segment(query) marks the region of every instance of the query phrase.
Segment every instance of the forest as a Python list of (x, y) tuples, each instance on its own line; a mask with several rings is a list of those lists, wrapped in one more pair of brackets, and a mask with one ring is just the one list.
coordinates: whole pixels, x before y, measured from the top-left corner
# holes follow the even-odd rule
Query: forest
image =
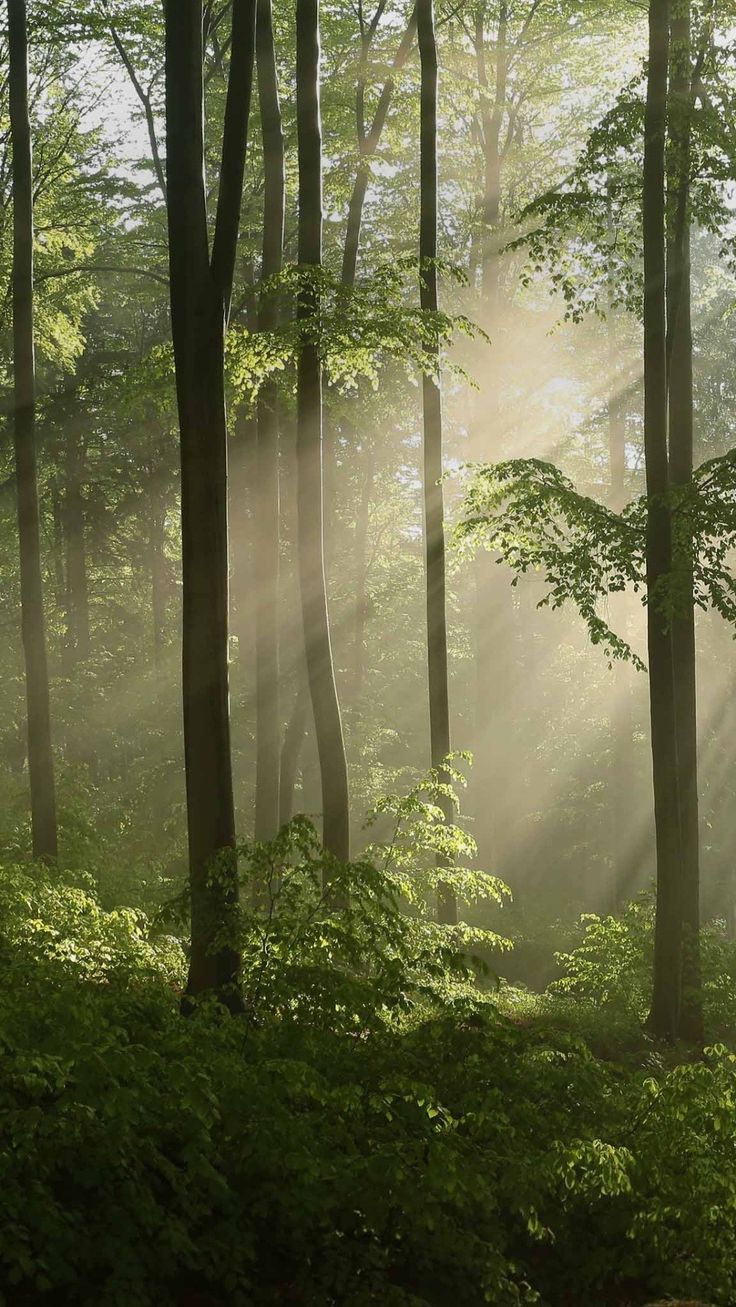
[(736, 1307), (736, 0), (5, 0), (0, 6), (0, 624), (0, 1307), (532, 1307)]

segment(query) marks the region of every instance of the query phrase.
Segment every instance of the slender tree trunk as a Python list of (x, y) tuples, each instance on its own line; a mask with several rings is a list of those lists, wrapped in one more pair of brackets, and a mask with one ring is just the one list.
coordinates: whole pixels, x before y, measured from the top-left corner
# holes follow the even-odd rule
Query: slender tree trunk
[(357, 566), (354, 632), (354, 687), (356, 698), (361, 695), (363, 688), (365, 665), (365, 642), (368, 611), (368, 550), (371, 500), (374, 484), (375, 455), (372, 445), (366, 457), (365, 478), (356, 520), (356, 562)]
[(394, 93), (397, 73), (404, 67), (411, 51), (416, 31), (417, 17), (416, 6), (412, 11), (410, 18), (394, 58), (392, 69), (382, 88), (370, 127), (367, 132), (359, 114), (358, 129), (359, 164), (349, 202), (342, 268), (342, 280), (345, 285), (353, 286), (355, 282), (365, 199), (371, 175), (371, 164), (379, 145)]
[[(668, 193), (669, 199), (667, 296), (669, 369), (669, 484), (685, 487), (693, 481), (693, 352), (691, 307), (690, 220), (691, 123), (692, 109), (691, 74), (691, 0), (671, 0), (670, 84), (669, 105), (670, 135)], [(673, 563), (682, 583), (677, 588), (685, 598), (684, 609), (673, 618), (672, 637), (676, 707), (682, 853), (682, 902), (683, 928), (681, 1037), (702, 1044), (704, 1038), (700, 970), (700, 892), (695, 613), (694, 609), (692, 540), (678, 538)]]
[(669, 0), (649, 0), (649, 68), (645, 122), (643, 217), (644, 251), (644, 322), (645, 450), (648, 511), (646, 548), (647, 562), (649, 682), (657, 861), (657, 896), (651, 1025), (657, 1037), (675, 1040), (680, 1022), (682, 881), (674, 673), (671, 635), (661, 592), (672, 570), (672, 528), (670, 508), (665, 501), (668, 486), (665, 225), (665, 149), (669, 24)]
[[(259, 396), (257, 416), (257, 468), (255, 545), (256, 621), (256, 771), (255, 838), (264, 841), (276, 836), (279, 826), (279, 776), (280, 758), (278, 602), (279, 558), (279, 457), (278, 383), (274, 380), (266, 382)], [(273, 30), (271, 0), (258, 0), (256, 50), (264, 161), (264, 211), (262, 280), (277, 276), (282, 267), (285, 197), (285, 160)], [(278, 324), (278, 296), (267, 287), (261, 291), (258, 324), (261, 331), (273, 331)]]
[(149, 559), (151, 595), (152, 640), (154, 665), (157, 671), (161, 669), (164, 658), (167, 606), (167, 572), (165, 552), (165, 535), (166, 513), (165, 500), (160, 475), (152, 464), (148, 469), (149, 485)]
[[(424, 506), (428, 671), (431, 761), (433, 768), (440, 768), (450, 751), (450, 732), (446, 608), (446, 594), (442, 448), (443, 432), (439, 341), (428, 360), (429, 369), (423, 377), (424, 469)], [(418, 0), (418, 38), (421, 68), (420, 185), (420, 303), (423, 311), (436, 312), (438, 308), (437, 240), (437, 117), (438, 67), (432, 0)], [(439, 894), (438, 913), (440, 921), (450, 924), (457, 923), (457, 903), (452, 891), (445, 886)], [(446, 822), (451, 823), (453, 816), (451, 802), (443, 800), (442, 806)]]
[[(613, 702), (610, 713), (611, 751), (611, 797), (610, 808), (612, 856), (612, 882), (610, 888), (610, 909), (615, 912), (623, 903), (631, 877), (631, 818), (633, 795), (631, 784), (631, 773), (633, 733), (630, 668), (625, 662), (618, 661), (614, 665), (612, 676)], [(608, 420), (609, 432), (609, 496), (611, 508), (619, 514), (626, 504), (626, 416), (621, 393), (613, 393), (609, 402)], [(612, 625), (626, 636), (627, 604), (625, 595), (611, 596), (610, 604)], [(613, 321), (609, 309), (609, 354), (612, 382), (616, 384), (617, 341)]]
[[(473, 726), (474, 769), (471, 780), (479, 854), (484, 865), (502, 866), (504, 849), (500, 813), (507, 813), (511, 796), (509, 790), (508, 746), (515, 733), (514, 697), (509, 679), (513, 662), (510, 651), (515, 613), (511, 593), (493, 554), (482, 549), (474, 560), (475, 616), (475, 708)], [(485, 372), (481, 418), (476, 419), (476, 428), (483, 432), (479, 454), (484, 461), (499, 457), (500, 373), (498, 358), (500, 323), (500, 268), (499, 239), (502, 165), (501, 134), (507, 102), (508, 66), (508, 8), (504, 0), (499, 6), (493, 86), (490, 82), (486, 59), (485, 8), (480, 5), (475, 16), (474, 47), (480, 99), (480, 140), (483, 157), (483, 186), (479, 201), (482, 228), (477, 239), (484, 321), (494, 343), (484, 364)]]
[(65, 630), (68, 623), (67, 598), (65, 570), (64, 530), (63, 523), (63, 500), (58, 485), (55, 479), (52, 494), (53, 534), (54, 546), (54, 597), (57, 616), (62, 618)]
[[(364, 112), (364, 84), (359, 80), (356, 89), (356, 120), (358, 139), (359, 163), (349, 202), (341, 274), (343, 285), (350, 288), (355, 285), (365, 200), (371, 175), (371, 165), (379, 146), (394, 93), (397, 75), (404, 66), (410, 54), (416, 34), (416, 8), (413, 8), (395, 55), (391, 71), (383, 84), (370, 126), (366, 127)], [(366, 611), (367, 563), (370, 500), (373, 483), (374, 458), (371, 454), (356, 530), (356, 566), (358, 586), (356, 599), (354, 629), (354, 687), (356, 695), (361, 692), (365, 664), (364, 649)], [(368, 55), (379, 15), (376, 10), (376, 19), (370, 25), (364, 41), (364, 58)], [(350, 422), (347, 434), (349, 441), (357, 442), (356, 426)], [(328, 429), (332, 446), (336, 448), (335, 433)]]
[(307, 731), (310, 701), (308, 682), (305, 678), (299, 681), (292, 711), (285, 731), (280, 762), (280, 809), (279, 814), (280, 826), (288, 823), (292, 818), (294, 811), (294, 796), (298, 767)]
[(88, 580), (85, 531), (85, 509), (83, 488), (85, 455), (84, 441), (76, 414), (69, 417), (65, 434), (65, 474), (64, 535), (66, 550), (67, 601), (67, 665), (70, 672), (77, 663), (85, 661), (89, 656), (91, 647)]
[(228, 600), (227, 431), (224, 387), (224, 339), (230, 304), (238, 234), (252, 84), (255, 35), (255, 0), (233, 0), (231, 51), (216, 224), (211, 259), (209, 252), (203, 123), (203, 0), (166, 0), (166, 93), (167, 177), (171, 311), (180, 430), (183, 597), (183, 704), (192, 923), (188, 996), (214, 991), (231, 1009), (239, 1008), (237, 984), (240, 957), (234, 940), (225, 937), (238, 896), (229, 712), (228, 655)]
[(54, 771), (51, 736), (49, 687), (40, 544), (40, 521), (35, 442), (35, 376), (33, 282), (33, 193), (31, 133), (28, 100), (28, 64), (26, 0), (8, 0), (10, 112), (12, 151), (13, 213), (13, 348), (14, 394), (13, 421), (19, 532), (22, 636), (25, 659), (29, 768), (33, 856), (50, 862), (57, 857), (57, 836)]
[(297, 302), (297, 319), (302, 333), (299, 351), (297, 390), (297, 492), (299, 569), (307, 670), (314, 716), (321, 775), (323, 811), (323, 836), (326, 849), (342, 862), (350, 859), (349, 797), (347, 764), (331, 645), (324, 566), (322, 415), (322, 375), (319, 338), (320, 281), (322, 250), (322, 158), (319, 82), (319, 0), (297, 0), (297, 115), (299, 174), (299, 265), (311, 278), (301, 285)]
[[(613, 701), (610, 714), (611, 756), (611, 800), (609, 805), (612, 855), (612, 877), (609, 896), (609, 910), (616, 913), (623, 904), (631, 878), (631, 808), (633, 797), (630, 780), (633, 733), (630, 670), (626, 663), (618, 660), (613, 667)], [(612, 266), (609, 271), (607, 326), (608, 360), (611, 390), (608, 406), (609, 482), (609, 503), (614, 512), (621, 513), (626, 503), (626, 412), (623, 380), (619, 362), (619, 342), (616, 328), (614, 272)], [(621, 628), (624, 636), (627, 619), (627, 601), (624, 593), (610, 598), (611, 620), (615, 630)], [(613, 252), (615, 240), (612, 205), (609, 192), (608, 211), (608, 228), (609, 246)]]

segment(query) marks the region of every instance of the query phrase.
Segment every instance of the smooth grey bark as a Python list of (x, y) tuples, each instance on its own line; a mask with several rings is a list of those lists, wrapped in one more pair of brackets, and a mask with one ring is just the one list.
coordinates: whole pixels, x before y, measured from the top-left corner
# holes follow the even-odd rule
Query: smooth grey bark
[(674, 668), (671, 635), (662, 592), (672, 572), (672, 516), (666, 497), (668, 489), (667, 352), (666, 335), (665, 174), (669, 17), (669, 0), (649, 0), (649, 65), (646, 106), (643, 193), (644, 285), (644, 376), (645, 406), (644, 435), (648, 508), (646, 548), (649, 685), (657, 863), (657, 892), (652, 1007), (649, 1021), (656, 1036), (672, 1041), (678, 1036), (680, 1017), (682, 919), (682, 878)]
[[(450, 751), (450, 731), (446, 607), (446, 592), (442, 446), (443, 431), (439, 341), (435, 341), (422, 382), (423, 412), (423, 474), (428, 672), (431, 766), (439, 770)], [(437, 123), (438, 65), (432, 0), (418, 0), (417, 13), (421, 74), (420, 105), (420, 302), (422, 310), (435, 313), (438, 308), (437, 239), (438, 196), (437, 173)], [(446, 886), (439, 892), (438, 915), (440, 921), (449, 924), (457, 923), (457, 904), (453, 892)], [(453, 818), (452, 804), (444, 799), (441, 804), (445, 819), (449, 824)]]
[(228, 596), (227, 430), (224, 385), (224, 344), (232, 292), (247, 143), (255, 43), (255, 0), (235, 0), (232, 10), (232, 35), (216, 222), (210, 258), (204, 161), (203, 0), (166, 0), (166, 99), (167, 191), (171, 314), (180, 430), (183, 603), (183, 699), (191, 909), (191, 948), (187, 996), (213, 992), (232, 1009), (239, 1009), (237, 945), (227, 934), (238, 892), (229, 713), (228, 648)]
[(36, 386), (35, 382), (33, 246), (34, 234), (32, 147), (28, 94), (28, 61), (26, 0), (8, 0), (9, 93), (12, 154), (13, 226), (12, 302), (13, 306), (13, 423), (19, 538), (22, 640), (25, 664), (28, 754), (33, 856), (51, 862), (58, 856), (54, 768), (51, 733), (50, 702), (40, 541), (40, 519), (36, 459)]
[[(471, 780), (479, 854), (486, 864), (501, 866), (504, 860), (504, 832), (500, 814), (509, 808), (508, 746), (519, 731), (513, 711), (513, 628), (516, 617), (513, 601), (492, 553), (481, 549), (473, 563), (477, 611), (475, 625), (475, 693), (473, 735), (474, 766)], [(480, 104), (477, 133), (483, 161), (483, 185), (478, 201), (481, 223), (472, 254), (479, 270), (484, 319), (493, 343), (485, 364), (482, 417), (476, 418), (476, 430), (482, 432), (478, 456), (484, 461), (501, 455), (498, 446), (501, 376), (498, 360), (501, 311), (500, 243), (501, 185), (504, 154), (512, 140), (510, 133), (502, 146), (502, 130), (507, 109), (509, 68), (509, 25), (507, 0), (501, 0), (498, 10), (493, 74), (490, 78), (486, 55), (485, 6), (477, 6), (473, 40)]]
[(297, 47), (297, 115), (299, 186), (299, 264), (305, 275), (297, 297), (297, 321), (301, 331), (297, 380), (297, 499), (299, 572), (306, 659), (320, 766), (323, 812), (323, 838), (326, 850), (343, 862), (350, 857), (350, 833), (348, 772), (331, 643), (324, 566), (324, 528), (322, 410), (322, 372), (319, 341), (320, 277), (322, 256), (322, 155), (319, 74), (320, 61), (318, 0), (297, 0), (296, 17)]
[[(256, 760), (255, 839), (264, 841), (275, 837), (279, 828), (280, 745), (279, 689), (279, 443), (278, 382), (269, 379), (260, 391), (257, 408), (257, 455), (255, 527), (256, 646)], [(271, 0), (257, 0), (256, 57), (264, 164), (264, 217), (261, 278), (265, 282), (278, 275), (282, 268), (285, 206), (285, 159), (274, 40)], [(260, 293), (257, 325), (261, 331), (273, 331), (278, 324), (279, 300), (272, 287), (264, 286)]]
[[(612, 858), (612, 876), (608, 901), (610, 911), (617, 912), (626, 901), (635, 869), (630, 842), (630, 813), (634, 797), (631, 786), (633, 728), (631, 694), (631, 671), (627, 663), (617, 660), (613, 669), (613, 702), (609, 717), (611, 742), (610, 799), (609, 803)], [(614, 270), (611, 264), (608, 275), (607, 335), (609, 369), (613, 388), (608, 405), (609, 501), (613, 512), (621, 513), (627, 501), (626, 475), (627, 391), (619, 365), (620, 349), (616, 323)], [(625, 595), (610, 596), (611, 620), (614, 627), (626, 635), (627, 604)], [(611, 252), (615, 247), (615, 233), (610, 189), (608, 203), (608, 239)]]
[[(691, 293), (690, 180), (692, 164), (691, 0), (671, 0), (669, 112), (667, 301), (669, 416), (669, 484), (686, 488), (693, 480), (693, 351)], [(681, 602), (671, 624), (676, 708), (682, 871), (682, 982), (680, 1036), (696, 1043), (704, 1043), (700, 956), (700, 855), (697, 738), (696, 651), (692, 540), (679, 533), (676, 538), (674, 565)]]

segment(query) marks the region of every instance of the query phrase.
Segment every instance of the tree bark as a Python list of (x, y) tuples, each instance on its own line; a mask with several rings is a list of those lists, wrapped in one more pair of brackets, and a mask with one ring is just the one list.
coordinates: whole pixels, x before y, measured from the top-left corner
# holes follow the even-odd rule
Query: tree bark
[(224, 386), (224, 343), (232, 290), (243, 183), (252, 84), (255, 35), (255, 0), (235, 0), (216, 224), (211, 259), (209, 254), (203, 120), (203, 0), (166, 0), (166, 97), (167, 181), (171, 312), (180, 431), (183, 604), (183, 705), (191, 902), (191, 951), (187, 993), (190, 998), (211, 991), (235, 1011), (240, 1005), (237, 983), (240, 959), (235, 941), (227, 936), (238, 894), (229, 712), (228, 655), (228, 597), (227, 431)]
[[(474, 625), (475, 665), (475, 697), (472, 742), (474, 761), (471, 789), (479, 854), (484, 865), (502, 866), (506, 852), (499, 813), (509, 811), (508, 745), (518, 732), (513, 709), (515, 698), (511, 681), (514, 605), (506, 582), (493, 554), (482, 549), (474, 561), (474, 584), (477, 608)], [(494, 343), (484, 363), (483, 412), (474, 425), (485, 434), (477, 455), (485, 461), (500, 457), (499, 432), (501, 375), (498, 360), (500, 325), (500, 265), (499, 240), (502, 164), (501, 133), (506, 110), (509, 66), (507, 3), (499, 3), (495, 51), (495, 72), (491, 87), (486, 59), (485, 8), (480, 4), (475, 14), (474, 49), (480, 100), (480, 122), (478, 132), (483, 158), (483, 185), (479, 200), (481, 227), (473, 257), (479, 260), (484, 323)]]
[(668, 485), (665, 221), (665, 152), (669, 26), (669, 0), (649, 0), (649, 67), (645, 120), (644, 176), (643, 180), (645, 457), (648, 512), (646, 547), (649, 683), (657, 864), (657, 893), (651, 1025), (656, 1036), (672, 1041), (678, 1036), (680, 1018), (682, 881), (675, 695), (672, 640), (662, 592), (672, 571), (672, 516), (666, 500)]
[(36, 459), (35, 422), (36, 391), (35, 380), (33, 277), (33, 198), (32, 147), (28, 97), (28, 64), (26, 0), (8, 0), (9, 77), (13, 199), (13, 266), (12, 270), (14, 395), (13, 422), (19, 537), (22, 637), (25, 660), (29, 771), (33, 856), (39, 860), (54, 861), (58, 853), (54, 769), (51, 735), (49, 686), (40, 543), (40, 519)]
[[(440, 385), (440, 350), (438, 340), (432, 348), (422, 383), (424, 439), (424, 464), (423, 469), (428, 671), (431, 765), (439, 770), (450, 751), (450, 732), (446, 608), (446, 594), (442, 446), (443, 434), (442, 401)], [(421, 70), (420, 175), (420, 302), (422, 310), (435, 313), (438, 308), (437, 239), (437, 119), (438, 67), (432, 0), (417, 0), (418, 36)], [(440, 921), (449, 924), (457, 923), (457, 904), (453, 892), (446, 886), (439, 893), (438, 916)], [(453, 817), (452, 804), (444, 799), (441, 805), (446, 821), (450, 823)]]
[[(613, 666), (613, 701), (609, 717), (611, 746), (610, 790), (611, 882), (608, 896), (608, 910), (614, 913), (622, 908), (630, 886), (633, 870), (629, 820), (633, 798), (630, 780), (631, 774), (633, 731), (631, 693), (631, 671), (627, 663), (619, 660)], [(609, 486), (609, 503), (614, 512), (621, 513), (626, 503), (626, 389), (619, 363), (619, 341), (616, 327), (614, 270), (611, 263), (608, 274), (607, 339), (611, 393), (608, 404)], [(611, 595), (609, 602), (612, 626), (626, 636), (627, 614), (627, 595)], [(616, 246), (611, 197), (609, 189), (608, 206), (608, 239), (611, 252)]]
[[(255, 840), (273, 839), (279, 828), (280, 739), (279, 696), (279, 454), (278, 382), (269, 379), (260, 392), (257, 411), (257, 466), (255, 547), (256, 621), (256, 767)], [(261, 276), (264, 282), (278, 275), (282, 266), (285, 201), (285, 159), (274, 41), (271, 0), (257, 0), (256, 51), (264, 162), (264, 220)], [(274, 331), (278, 321), (278, 297), (272, 288), (264, 287), (260, 295), (258, 326), (261, 331)]]
[(322, 424), (322, 374), (319, 338), (320, 275), (322, 254), (322, 156), (319, 81), (319, 0), (297, 0), (297, 117), (299, 180), (299, 264), (305, 274), (297, 299), (297, 321), (301, 331), (297, 385), (297, 495), (299, 571), (307, 670), (314, 716), (321, 775), (323, 811), (323, 838), (326, 849), (342, 862), (350, 859), (349, 797), (347, 763), (333, 661), (324, 568), (324, 525)]
[[(693, 480), (693, 345), (691, 312), (690, 219), (691, 123), (692, 116), (691, 63), (691, 0), (672, 0), (670, 51), (667, 303), (669, 412), (669, 477), (671, 486), (687, 487)], [(682, 852), (682, 984), (680, 1036), (701, 1045), (704, 1039), (700, 965), (700, 885), (695, 612), (693, 596), (692, 540), (678, 531), (675, 542), (674, 565), (680, 597), (672, 625)]]

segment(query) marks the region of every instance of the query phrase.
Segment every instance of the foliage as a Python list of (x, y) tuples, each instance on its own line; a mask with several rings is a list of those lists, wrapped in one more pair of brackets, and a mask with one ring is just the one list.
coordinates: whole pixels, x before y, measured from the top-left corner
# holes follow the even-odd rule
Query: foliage
[(651, 595), (646, 592), (645, 537), (649, 500), (641, 496), (617, 513), (599, 501), (581, 493), (556, 466), (538, 459), (519, 459), (476, 469), (464, 503), (464, 515), (456, 530), (456, 539), (467, 548), (481, 544), (496, 551), (515, 574), (512, 584), (532, 569), (542, 573), (548, 590), (538, 605), (556, 608), (571, 601), (585, 621), (592, 644), (602, 646), (609, 659), (629, 659), (641, 670), (644, 663), (599, 611), (603, 599), (628, 588), (642, 593), (643, 601), (657, 603), (671, 619), (688, 599), (690, 580), (687, 562), (693, 561), (693, 600), (702, 610), (712, 606), (728, 623), (736, 623), (736, 584), (730, 563), (736, 540), (736, 457), (732, 452), (703, 463), (696, 471), (691, 485), (671, 488), (666, 497), (672, 520), (674, 567)]
[[(510, 890), (498, 877), (469, 865), (477, 859), (477, 846), (472, 836), (457, 823), (447, 821), (445, 808), (459, 809), (457, 788), (467, 786), (467, 780), (457, 763), (472, 760), (469, 754), (455, 753), (446, 758), (441, 769), (432, 769), (404, 794), (390, 794), (379, 800), (369, 815), (367, 823), (369, 828), (388, 816), (392, 823), (391, 835), (382, 842), (370, 845), (367, 854), (382, 865), (404, 902), (426, 917), (434, 916), (437, 895), (442, 885), (450, 888), (464, 904), (501, 904), (510, 897)], [(458, 941), (504, 949), (509, 943), (491, 931), (459, 923), (455, 930)]]
[[(274, 333), (236, 325), (229, 333), (227, 346), (229, 378), (236, 394), (251, 405), (264, 383), (295, 364), (300, 339), (306, 337), (318, 344), (329, 383), (343, 393), (355, 392), (361, 379), (377, 390), (381, 374), (392, 360), (400, 362), (410, 376), (438, 366), (432, 352), (438, 343), (446, 349), (456, 334), (485, 336), (465, 315), (419, 309), (406, 291), (409, 273), (416, 280), (418, 270), (417, 259), (407, 257), (381, 261), (370, 274), (349, 287), (327, 270), (292, 265), (260, 287), (263, 294), (293, 296), (308, 289), (318, 307), (298, 324), (292, 318)], [(439, 271), (464, 285), (463, 272), (444, 261), (438, 261)], [(464, 376), (461, 369), (450, 362), (449, 366)]]
[[(594, 1019), (605, 1020), (607, 1014), (616, 1014), (631, 1022), (643, 1022), (646, 1018), (651, 997), (651, 977), (654, 931), (654, 907), (648, 894), (631, 903), (620, 916), (583, 915), (579, 924), (579, 939), (571, 951), (558, 953), (555, 957), (563, 975), (549, 986), (550, 993), (567, 996), (590, 1006)], [(707, 1027), (713, 1035), (729, 1040), (733, 1038), (736, 997), (736, 943), (725, 935), (724, 923), (715, 920), (701, 931), (701, 958), (703, 977), (703, 996)]]
[[(568, 1304), (572, 1295), (616, 1298), (687, 1292), (726, 1306), (735, 1290), (730, 1152), (736, 1132), (735, 1058), (718, 1048), (704, 1062), (668, 1069), (657, 1058), (618, 1066), (596, 1058), (577, 1032), (564, 1033), (552, 996), (520, 1025), (461, 978), (467, 965), (454, 946), (401, 925), (383, 898), (385, 879), (375, 870), (355, 913), (315, 926), (318, 854), (309, 827), (299, 822), (276, 843), (249, 851), (261, 886), (275, 873), (285, 882), (268, 919), (261, 910), (243, 914), (246, 1013), (234, 1019), (205, 1004), (185, 1020), (177, 1010), (185, 959), (178, 941), (150, 930), (142, 913), (102, 911), (84, 878), (13, 866), (3, 867), (0, 936), (6, 982), (0, 1007), (3, 1170), (0, 1292), (11, 1302), (182, 1304), (197, 1296), (209, 1302), (319, 1304), (483, 1302)], [(588, 993), (608, 985), (594, 970), (606, 964), (601, 939), (577, 977)], [(371, 877), (367, 864), (349, 874), (351, 893), (361, 894), (358, 871)], [(289, 881), (283, 867), (290, 861), (303, 870)]]

